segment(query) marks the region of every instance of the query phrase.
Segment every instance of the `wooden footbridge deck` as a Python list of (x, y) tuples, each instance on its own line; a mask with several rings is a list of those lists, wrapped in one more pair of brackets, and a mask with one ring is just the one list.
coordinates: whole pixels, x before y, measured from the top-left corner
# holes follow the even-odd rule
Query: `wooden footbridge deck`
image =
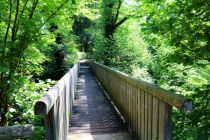
[[(77, 134), (81, 135), (87, 133), (92, 135), (116, 133), (121, 132), (129, 132), (134, 140), (172, 140), (171, 113), (172, 107), (175, 107), (184, 111), (188, 111), (192, 110), (192, 101), (180, 95), (174, 94), (156, 86), (138, 79), (135, 79), (125, 74), (100, 64), (92, 61), (86, 61), (84, 62), (75, 64), (69, 72), (39, 100), (35, 103), (35, 114), (44, 116), (45, 122), (46, 140), (67, 140), (67, 136)], [(100, 140), (106, 140), (105, 135), (101, 135)], [(116, 140), (121, 138), (108, 137), (107, 140), (111, 139)], [(87, 66), (79, 66), (84, 64)], [(120, 119), (124, 117), (124, 121)], [(106, 92), (106, 95), (103, 90), (103, 88)], [(96, 82), (99, 81), (100, 85)], [(117, 108), (118, 112), (114, 109)], [(85, 138), (84, 140), (90, 140)], [(120, 111), (121, 117), (119, 114)]]
[(102, 134), (106, 134), (118, 132), (122, 132), (126, 131), (126, 126), (114, 108), (106, 97), (106, 96), (103, 90), (99, 85), (96, 80), (94, 76), (90, 71), (89, 67), (85, 66), (84, 66), (80, 68), (79, 76), (77, 84), (77, 87), (75, 99), (73, 107), (73, 111), (72, 116), (70, 120), (70, 128), (69, 130), (70, 134), (81, 133)]

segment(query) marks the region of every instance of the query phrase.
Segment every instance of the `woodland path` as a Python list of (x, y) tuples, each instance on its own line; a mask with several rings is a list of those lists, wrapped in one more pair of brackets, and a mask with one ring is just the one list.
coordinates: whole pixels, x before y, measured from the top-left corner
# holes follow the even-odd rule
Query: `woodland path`
[[(106, 96), (106, 95), (101, 87), (91, 72), (88, 66), (81, 66), (77, 83), (77, 91), (73, 107), (73, 111), (70, 123), (70, 127), (69, 132), (74, 139), (82, 139), (77, 137), (79, 136), (82, 137), (83, 136), (85, 140), (89, 135), (99, 135), (103, 134), (103, 138), (106, 134), (108, 140), (108, 137), (114, 138), (115, 137), (110, 135), (114, 135), (119, 137), (115, 139), (119, 139), (120, 136), (122, 140), (122, 135), (124, 135), (123, 137), (127, 139), (128, 139), (128, 137), (127, 128), (125, 124), (114, 108), (110, 101)], [(98, 139), (97, 138), (97, 136), (95, 136), (96, 138), (92, 138), (94, 139)], [(77, 133), (78, 135), (73, 135)]]

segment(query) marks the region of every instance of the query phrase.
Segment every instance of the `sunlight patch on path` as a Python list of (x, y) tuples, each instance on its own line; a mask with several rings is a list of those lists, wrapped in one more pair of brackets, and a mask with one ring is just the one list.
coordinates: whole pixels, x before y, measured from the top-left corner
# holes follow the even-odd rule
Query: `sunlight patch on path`
[(90, 133), (76, 134), (70, 134), (68, 135), (68, 139), (66, 140), (132, 140), (132, 139), (128, 133), (126, 132), (121, 132), (119, 133), (103, 134), (91, 135)]

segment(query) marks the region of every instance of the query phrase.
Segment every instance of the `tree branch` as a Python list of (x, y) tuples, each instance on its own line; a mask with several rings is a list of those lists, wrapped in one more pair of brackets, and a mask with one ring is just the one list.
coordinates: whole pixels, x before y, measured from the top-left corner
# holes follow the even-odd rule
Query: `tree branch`
[(27, 4), (29, 0), (25, 0), (27, 1), (25, 2), (21, 12), (20, 17), (21, 18), (25, 10)]
[(7, 25), (8, 23), (9, 22), (0, 15), (0, 17)]
[[(10, 27), (11, 23), (12, 13), (12, 8), (13, 4), (12, 0), (10, 0), (10, 7), (8, 21), (7, 28), (5, 33), (4, 42), (4, 46), (2, 54), (3, 58), (5, 54), (5, 49), (7, 46), (7, 41)], [(1, 76), (1, 80), (2, 82), (3, 78), (4, 75), (2, 71)], [(0, 61), (3, 62), (3, 59)]]
[[(4, 40), (4, 48), (8, 47), (7, 46), (7, 42), (9, 31), (10, 25), (11, 25), (12, 11), (12, 7), (13, 5), (12, 0), (10, 0), (10, 8), (8, 22), (7, 27)], [(3, 55), (5, 52), (6, 51), (3, 51)]]
[(31, 11), (29, 15), (29, 19), (32, 19), (36, 8), (39, 0), (34, 0), (33, 5)]
[(16, 38), (17, 28), (17, 23), (19, 12), (19, 2), (21, 1), (17, 0), (16, 7), (15, 19), (13, 24), (12, 33), (12, 42), (14, 42)]
[(118, 0), (119, 2), (117, 9), (117, 12), (115, 16), (114, 23), (115, 24), (116, 24), (119, 14), (119, 12), (122, 2), (121, 0)]
[(115, 29), (122, 24), (128, 19), (128, 17), (124, 17), (124, 18), (119, 21), (119, 22), (114, 25), (114, 29)]
[(56, 11), (53, 12), (43, 23), (39, 28), (40, 30), (52, 17), (53, 19), (54, 14), (55, 16), (57, 12), (70, 0), (67, 0), (59, 6)]

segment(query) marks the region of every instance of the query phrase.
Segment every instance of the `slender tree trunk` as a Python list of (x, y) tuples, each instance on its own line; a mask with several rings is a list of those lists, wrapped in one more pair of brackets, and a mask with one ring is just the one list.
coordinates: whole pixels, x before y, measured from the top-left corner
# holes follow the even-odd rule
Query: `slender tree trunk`
[[(7, 114), (9, 110), (8, 99), (7, 101), (6, 90), (7, 84), (5, 84), (5, 80), (3, 80), (7, 77), (4, 76), (4, 72), (1, 72), (1, 76), (0, 83), (1, 87), (0, 88), (0, 95), (1, 99), (0, 106), (0, 126), (6, 126), (7, 124), (7, 118), (6, 114)], [(11, 0), (8, 2), (10, 3), (9, 14), (7, 27), (4, 38), (4, 46), (2, 54), (2, 58), (1, 62), (4, 63), (5, 51), (5, 50), (7, 47), (7, 42), (9, 34), (9, 30), (11, 26), (12, 13), (13, 7), (13, 1)]]
[[(103, 58), (105, 66), (106, 65), (110, 65), (110, 58), (111, 60), (114, 56), (113, 55), (113, 51), (115, 46), (115, 42), (113, 38), (114, 34), (114, 33), (119, 26), (125, 22), (128, 18), (127, 16), (121, 19), (119, 19), (119, 15), (120, 13), (119, 11), (121, 7), (122, 3), (122, 1), (120, 0), (117, 1), (119, 2), (106, 2), (106, 0), (104, 2), (105, 7), (104, 8), (104, 20), (105, 18), (104, 25), (104, 35), (105, 39), (104, 46), (104, 58)], [(105, 12), (107, 11), (106, 8), (113, 9), (114, 11), (114, 5), (115, 5), (118, 4), (115, 13), (110, 12), (109, 14)]]

